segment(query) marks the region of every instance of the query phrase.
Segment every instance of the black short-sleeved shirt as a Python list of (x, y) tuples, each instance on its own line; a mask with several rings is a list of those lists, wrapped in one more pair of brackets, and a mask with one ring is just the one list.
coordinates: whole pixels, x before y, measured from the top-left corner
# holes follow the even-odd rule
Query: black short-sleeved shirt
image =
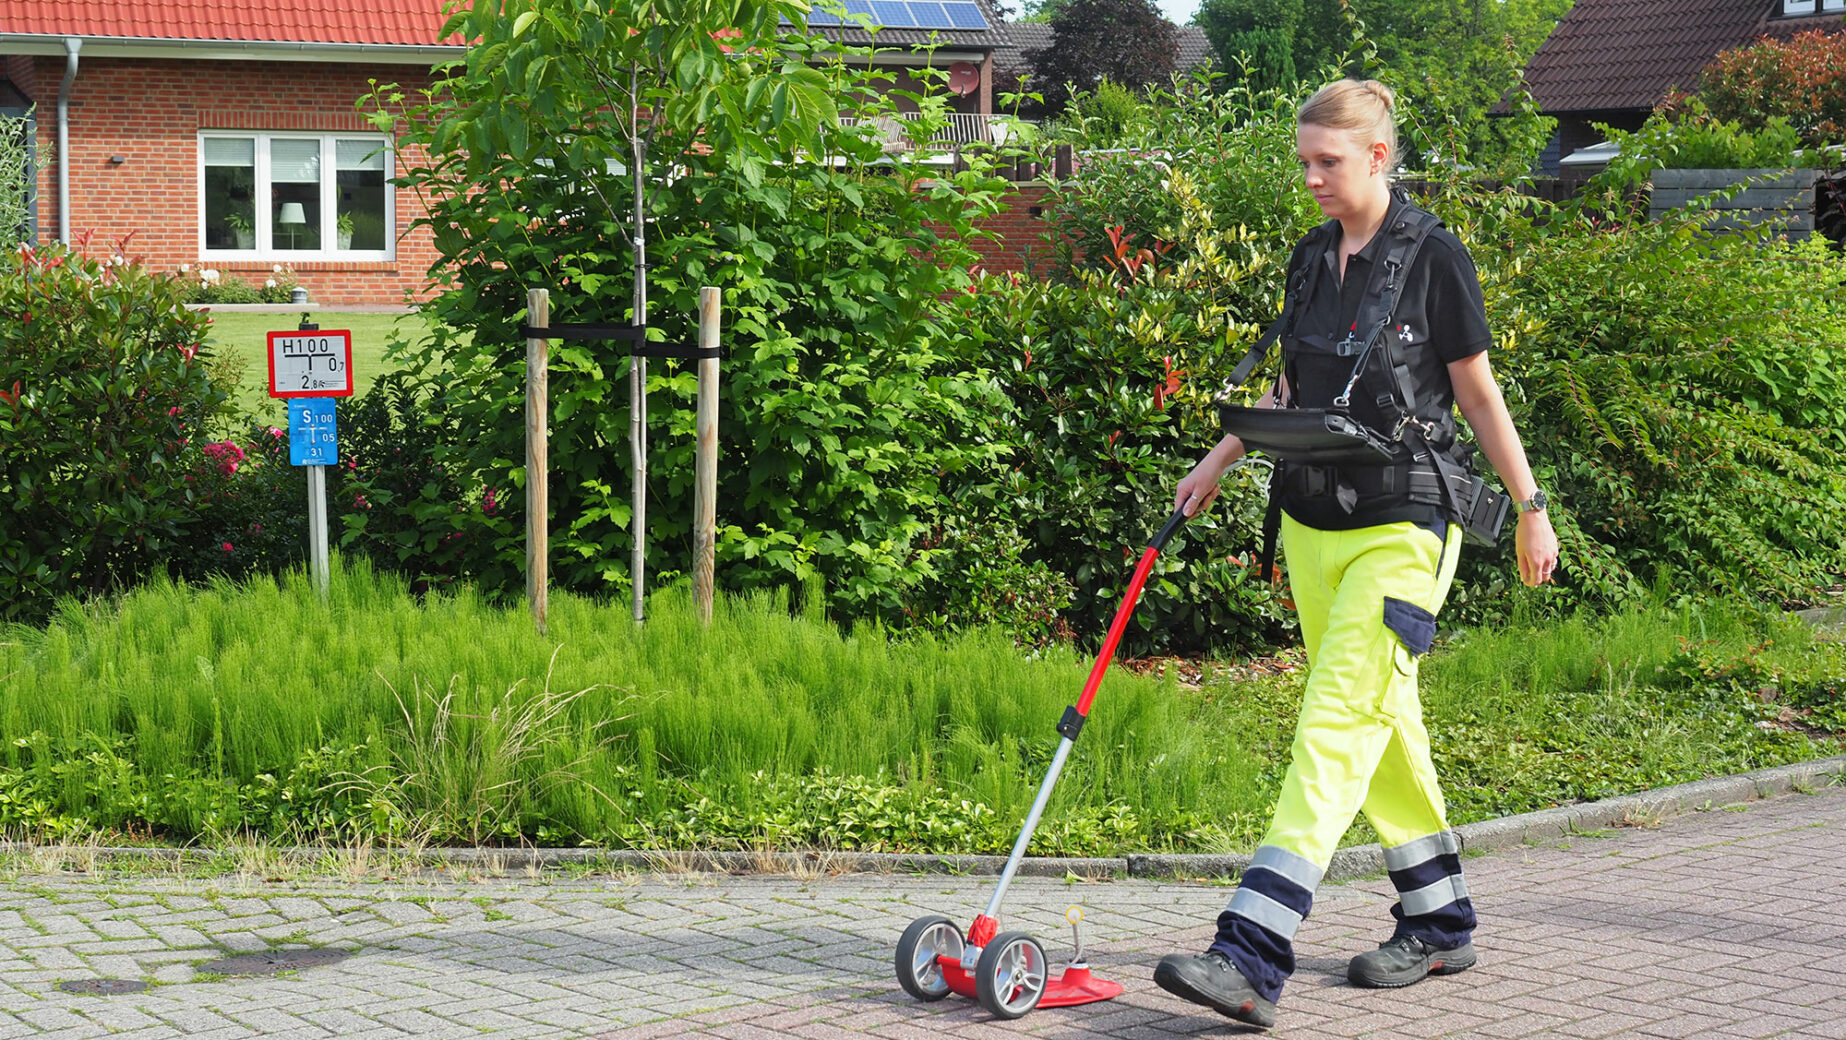
[[(1446, 365), (1486, 351), (1492, 345), (1478, 274), (1464, 246), (1445, 228), (1431, 230), (1406, 274), (1390, 329), (1385, 333), (1393, 362), (1408, 362), (1420, 395), (1416, 411), (1425, 418), (1448, 415), (1455, 405)], [(1407, 203), (1395, 195), (1379, 233), (1348, 261), (1343, 282), (1339, 270), (1340, 226), (1334, 223), (1319, 256), (1307, 256), (1316, 236), (1311, 235), (1296, 246), (1288, 269), (1295, 273), (1306, 262), (1320, 265), (1306, 278), (1305, 297), (1298, 304), (1292, 334), (1281, 341), (1295, 405), (1311, 408), (1329, 408), (1351, 376), (1355, 358), (1334, 356), (1331, 346), (1356, 331), (1355, 325), (1374, 267), (1387, 247), (1387, 233)], [(1324, 530), (1344, 530), (1407, 520), (1439, 529), (1445, 520), (1441, 507), (1410, 503), (1401, 492), (1361, 495), (1349, 514), (1332, 495), (1305, 496), (1298, 484), (1284, 480), (1282, 506), (1298, 523)], [(1380, 358), (1372, 359), (1350, 399), (1351, 415), (1371, 428), (1389, 434), (1395, 426), (1395, 410), (1378, 407), (1377, 398), (1393, 389)]]

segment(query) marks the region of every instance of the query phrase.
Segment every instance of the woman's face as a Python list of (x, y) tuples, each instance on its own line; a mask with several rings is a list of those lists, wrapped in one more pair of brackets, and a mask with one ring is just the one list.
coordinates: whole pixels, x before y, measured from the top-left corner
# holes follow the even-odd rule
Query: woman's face
[(1352, 132), (1305, 123), (1298, 126), (1297, 153), (1303, 168), (1306, 186), (1328, 218), (1341, 219), (1351, 216), (1373, 203), (1382, 184), (1382, 162), (1387, 148), (1381, 141), (1368, 149), (1360, 146)]

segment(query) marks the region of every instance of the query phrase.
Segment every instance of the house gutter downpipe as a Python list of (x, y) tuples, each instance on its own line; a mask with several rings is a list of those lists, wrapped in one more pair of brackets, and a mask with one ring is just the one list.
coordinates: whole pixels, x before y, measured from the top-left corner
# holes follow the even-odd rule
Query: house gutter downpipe
[(58, 125), (57, 129), (58, 197), (59, 241), (67, 247), (71, 242), (70, 219), (70, 182), (68, 133), (70, 89), (77, 75), (82, 39), (68, 36), (64, 41), (67, 57), (67, 65), (60, 85), (57, 106)]

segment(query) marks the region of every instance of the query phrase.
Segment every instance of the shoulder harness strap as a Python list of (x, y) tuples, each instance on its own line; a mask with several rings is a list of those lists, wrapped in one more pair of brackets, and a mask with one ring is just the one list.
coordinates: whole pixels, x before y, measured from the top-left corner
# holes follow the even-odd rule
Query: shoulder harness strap
[(1306, 246), (1304, 262), (1289, 273), (1282, 311), (1234, 369), (1224, 386), (1226, 392), (1242, 386), (1261, 363), (1275, 342), (1283, 335), (1291, 331), (1298, 307), (1308, 298), (1307, 286), (1316, 262), (1334, 222), (1329, 220), (1313, 229), (1303, 240)]
[(1338, 408), (1345, 408), (1372, 352), (1383, 343), (1385, 367), (1394, 384), (1390, 401), (1404, 418), (1414, 414), (1416, 403), (1407, 368), (1397, 363), (1387, 332), (1390, 328), (1408, 273), (1429, 234), (1442, 224), (1440, 219), (1408, 202), (1397, 213), (1383, 233), (1389, 236), (1381, 259), (1372, 272), (1354, 325), (1353, 336), (1362, 328), (1365, 332), (1351, 376), (1335, 403)]

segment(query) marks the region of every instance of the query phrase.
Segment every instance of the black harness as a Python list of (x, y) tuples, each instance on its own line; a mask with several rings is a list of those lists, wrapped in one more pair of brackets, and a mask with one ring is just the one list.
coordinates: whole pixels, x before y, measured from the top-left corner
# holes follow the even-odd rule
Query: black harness
[[(1410, 502), (1437, 505), (1477, 543), (1492, 544), (1503, 522), (1509, 501), (1471, 472), (1472, 448), (1459, 443), (1451, 408), (1434, 415), (1419, 415), (1419, 406), (1442, 397), (1418, 385), (1411, 358), (1394, 343), (1390, 332), (1402, 290), (1422, 245), (1441, 221), (1406, 201), (1383, 228), (1382, 257), (1372, 270), (1355, 321), (1344, 340), (1332, 344), (1321, 338), (1313, 344), (1339, 358), (1354, 357), (1350, 375), (1329, 409), (1300, 408), (1295, 395), (1301, 384), (1285, 352), (1284, 365), (1290, 397), (1274, 410), (1225, 404), (1224, 397), (1247, 381), (1278, 339), (1295, 337), (1299, 309), (1312, 299), (1324, 251), (1338, 233), (1338, 221), (1328, 221), (1306, 236), (1300, 268), (1291, 272), (1282, 312), (1234, 369), (1220, 397), (1220, 416), (1225, 432), (1239, 436), (1248, 450), (1263, 451), (1281, 461), (1271, 479), (1260, 574), (1272, 579), (1274, 550), (1279, 530), (1283, 481), (1298, 478), (1309, 495), (1332, 494), (1348, 514), (1356, 507), (1361, 485), (1369, 492), (1405, 492)], [(1353, 416), (1350, 405), (1369, 366), (1381, 367), (1384, 378), (1374, 402), (1391, 428), (1374, 430)]]

